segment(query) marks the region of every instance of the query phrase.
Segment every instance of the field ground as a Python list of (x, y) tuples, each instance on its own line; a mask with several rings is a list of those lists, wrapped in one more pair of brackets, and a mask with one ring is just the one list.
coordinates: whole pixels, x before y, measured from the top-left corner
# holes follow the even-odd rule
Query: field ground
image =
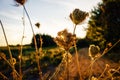
[[(98, 80), (102, 80), (106, 78), (106, 80), (120, 80), (120, 58), (119, 53), (117, 57), (112, 57), (114, 58), (112, 59), (117, 58), (118, 62), (111, 60), (111, 57), (109, 58), (104, 57), (104, 56), (96, 61), (93, 65), (92, 69), (90, 69), (91, 60), (89, 56), (88, 55), (88, 48), (83, 48), (78, 50), (79, 58), (80, 71), (81, 75), (79, 76), (81, 76), (83, 80), (87, 80), (91, 73), (93, 77), (98, 78), (100, 79)], [(51, 80), (66, 80), (66, 75), (67, 77), (66, 70), (68, 68), (69, 70), (69, 76), (70, 80), (78, 80), (79, 78), (77, 70), (78, 70), (77, 67), (76, 62), (76, 58), (74, 53), (69, 55), (69, 67), (65, 67), (66, 66), (66, 62), (60, 63), (62, 59), (61, 55), (65, 54), (64, 53), (56, 48), (45, 48), (44, 50), (45, 54), (42, 56), (46, 56), (43, 58), (41, 58), (41, 67), (43, 72), (44, 78), (45, 79), (47, 80), (51, 78)], [(22, 65), (23, 75), (25, 75), (23, 80), (38, 80), (37, 68), (35, 66), (36, 64), (34, 63), (35, 59), (34, 54), (35, 54), (35, 50), (33, 49), (29, 49), (29, 47), (24, 47), (23, 52), (23, 61)], [(4, 60), (0, 60), (0, 65), (0, 72), (4, 74), (9, 78), (10, 74), (8, 73), (10, 72), (9, 69), (11, 67), (5, 67), (8, 66), (6, 63), (1, 62)], [(3, 50), (8, 50), (4, 48), (0, 48), (0, 50), (5, 53), (7, 52)], [(19, 70), (18, 63), (20, 62), (17, 62), (16, 65), (16, 70)], [(16, 50), (20, 48), (14, 48), (13, 46), (12, 50)], [(16, 54), (20, 51), (13, 51), (14, 55), (16, 52)], [(18, 58), (18, 56), (19, 55), (15, 55), (16, 58)], [(1, 77), (0, 77), (1, 80), (3, 78)], [(51, 75), (56, 74), (53, 76)], [(110, 74), (114, 73), (113, 74), (113, 75)], [(18, 59), (16, 60), (19, 61)], [(58, 69), (59, 67), (59, 71)]]

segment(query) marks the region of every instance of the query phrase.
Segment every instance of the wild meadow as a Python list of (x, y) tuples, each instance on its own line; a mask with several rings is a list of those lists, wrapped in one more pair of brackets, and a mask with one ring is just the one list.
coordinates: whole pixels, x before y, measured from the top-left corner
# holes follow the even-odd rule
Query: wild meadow
[[(4, 25), (0, 19), (0, 25), (2, 28), (3, 33), (7, 46), (5, 47), (0, 47), (0, 80), (120, 80), (120, 49), (119, 51), (120, 38), (113, 43), (111, 42), (104, 44), (106, 46), (101, 48), (101, 45), (96, 43), (94, 44), (86, 38), (87, 39), (78, 39), (76, 35), (76, 30), (78, 25), (82, 24), (90, 15), (90, 13), (81, 10), (77, 8), (72, 11), (72, 13), (68, 14), (70, 19), (74, 26), (73, 28), (74, 28), (72, 33), (65, 29), (58, 32), (56, 37), (52, 38), (45, 38), (41, 35), (36, 35), (33, 28), (33, 23), (32, 25), (31, 19), (25, 5), (26, 1), (27, 0), (15, 0), (16, 4), (16, 6), (23, 6), (23, 8), (26, 14), (29, 21), (30, 25), (33, 35), (32, 43), (28, 45), (23, 45), (24, 35), (24, 28), (23, 31), (23, 35), (21, 39), (21, 44), (16, 46), (10, 46), (6, 34), (6, 30), (4, 29)], [(40, 29), (40, 23), (36, 23), (35, 26)], [(117, 45), (118, 50), (114, 49)], [(45, 43), (48, 41), (46, 45)]]

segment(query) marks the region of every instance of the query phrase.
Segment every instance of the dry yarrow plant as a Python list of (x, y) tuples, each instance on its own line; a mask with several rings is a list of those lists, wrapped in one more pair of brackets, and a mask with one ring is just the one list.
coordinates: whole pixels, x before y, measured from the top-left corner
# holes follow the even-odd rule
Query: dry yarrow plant
[[(68, 32), (67, 29), (63, 29), (65, 30), (58, 32), (57, 36), (54, 40), (58, 46), (64, 49), (66, 54), (65, 53), (65, 57), (64, 56), (62, 62), (63, 62), (65, 58), (65, 65), (66, 65), (65, 68), (66, 68), (65, 73), (67, 74), (65, 78), (68, 80), (69, 80), (69, 50), (74, 44), (75, 42), (76, 44), (76, 35)], [(58, 72), (59, 71), (55, 72), (51, 78), (53, 78)], [(62, 63), (57, 67), (59, 67), (60, 70)]]
[(13, 0), (15, 1), (17, 6), (21, 5), (25, 5), (23, 4), (28, 0)]
[(91, 45), (90, 44), (89, 51), (89, 55), (91, 58), (93, 60), (99, 57), (100, 55), (100, 50), (99, 46)]
[(34, 25), (38, 28), (40, 27), (40, 23), (38, 22)]
[(70, 14), (70, 18), (75, 25), (76, 23), (76, 25), (82, 22), (86, 19), (87, 15), (88, 16), (90, 15), (86, 12), (82, 11), (78, 9), (76, 9), (71, 13)]
[(66, 28), (65, 30), (58, 32), (58, 34), (56, 38), (54, 40), (57, 44), (57, 45), (61, 47), (67, 51), (71, 48), (76, 40), (76, 35), (72, 35), (72, 33), (69, 33)]

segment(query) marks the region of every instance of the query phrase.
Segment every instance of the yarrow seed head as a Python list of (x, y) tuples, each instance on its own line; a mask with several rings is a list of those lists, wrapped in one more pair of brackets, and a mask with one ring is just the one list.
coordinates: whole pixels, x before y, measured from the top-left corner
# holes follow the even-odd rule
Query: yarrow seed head
[(13, 1), (17, 2), (18, 7), (20, 5), (24, 5), (24, 3), (28, 0), (15, 0)]
[(65, 50), (69, 50), (70, 48), (70, 46), (71, 48), (74, 43), (75, 40), (76, 42), (76, 35), (72, 35), (72, 33), (68, 33), (67, 29), (64, 30), (59, 32), (58, 33), (58, 34), (56, 38), (54, 40), (57, 44), (59, 46), (65, 49)]
[(92, 59), (93, 59), (97, 57), (98, 57), (100, 50), (99, 46), (91, 45), (89, 47), (89, 55), (91, 58)]
[(38, 22), (34, 25), (38, 28), (40, 27), (40, 23)]
[(71, 14), (70, 12), (70, 16), (69, 16), (73, 23), (77, 25), (78, 24), (82, 22), (86, 19), (87, 15), (88, 16), (90, 15), (86, 12), (82, 11), (78, 9), (75, 9)]

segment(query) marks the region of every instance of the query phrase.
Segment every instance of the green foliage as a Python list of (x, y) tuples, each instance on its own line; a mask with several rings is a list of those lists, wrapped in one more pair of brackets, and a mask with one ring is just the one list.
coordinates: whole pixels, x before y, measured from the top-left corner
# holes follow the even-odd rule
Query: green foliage
[(43, 57), (42, 57), (40, 61), (42, 62), (40, 63), (44, 65), (41, 67), (47, 67), (51, 65), (54, 66), (56, 66), (61, 62), (62, 58), (62, 54), (64, 53), (53, 50), (54, 51), (48, 51), (47, 49), (46, 54), (45, 52)]
[[(87, 32), (87, 36), (86, 38), (93, 43), (98, 45), (103, 49), (107, 46), (105, 45), (111, 42), (113, 44), (119, 40), (120, 38), (120, 14), (119, 16), (120, 12), (120, 0), (103, 0), (103, 2), (98, 4), (98, 6), (96, 9), (95, 7), (93, 11), (92, 9), (91, 16), (89, 22), (89, 27)], [(115, 48), (119, 48), (120, 45), (117, 46), (119, 47), (115, 47)]]

